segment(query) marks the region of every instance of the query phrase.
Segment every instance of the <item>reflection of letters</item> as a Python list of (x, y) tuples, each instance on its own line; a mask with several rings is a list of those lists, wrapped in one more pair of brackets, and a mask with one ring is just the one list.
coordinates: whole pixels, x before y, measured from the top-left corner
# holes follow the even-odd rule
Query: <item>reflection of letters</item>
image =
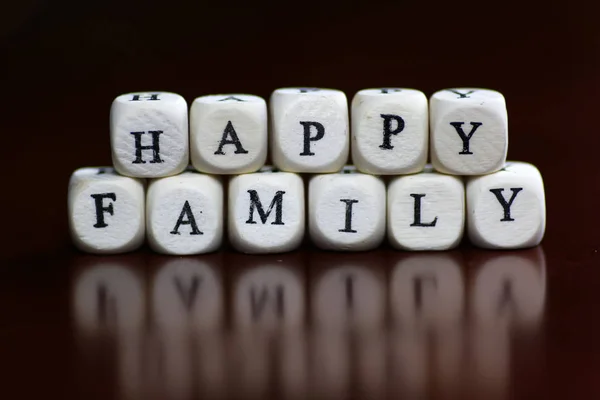
[(344, 328), (351, 327), (369, 329), (380, 327), (383, 322), (385, 310), (385, 288), (383, 276), (366, 267), (351, 266), (327, 269), (317, 281), (311, 294), (313, 309), (312, 315), (315, 320), (315, 325), (324, 328)]
[(545, 284), (545, 260), (542, 250), (537, 248), (515, 254), (497, 255), (481, 263), (476, 275), (472, 294), (473, 314), (479, 323), (492, 324), (506, 323), (519, 324), (529, 324), (536, 323), (543, 314), (546, 290)]
[(94, 331), (106, 328), (117, 331), (139, 328), (143, 322), (145, 310), (142, 282), (138, 276), (129, 269), (116, 265), (107, 263), (100, 264), (96, 267), (83, 270), (76, 280), (73, 299), (76, 322), (82, 329)]
[(434, 325), (458, 323), (464, 312), (464, 286), (463, 275), (460, 264), (452, 256), (443, 254), (415, 254), (400, 259), (393, 269), (391, 280), (390, 297), (393, 317), (399, 325), (413, 325), (417, 324)]
[(270, 305), (273, 310), (275, 316), (279, 319), (283, 317), (284, 309), (284, 291), (282, 285), (276, 285), (272, 288), (262, 287), (263, 288), (253, 287), (250, 288), (250, 299), (252, 318), (255, 321), (259, 320), (266, 307)]
[(219, 327), (222, 319), (223, 307), (221, 280), (219, 275), (211, 265), (209, 258), (183, 258), (179, 259), (170, 259), (159, 269), (155, 278), (152, 299), (154, 310), (154, 317), (158, 324), (166, 329), (174, 329), (187, 326), (199, 329), (215, 329)]
[(249, 270), (241, 275), (234, 289), (234, 310), (235, 322), (242, 326), (271, 327), (284, 326), (294, 326), (301, 327), (304, 316), (304, 303), (302, 283), (295, 270), (273, 266), (266, 266)]

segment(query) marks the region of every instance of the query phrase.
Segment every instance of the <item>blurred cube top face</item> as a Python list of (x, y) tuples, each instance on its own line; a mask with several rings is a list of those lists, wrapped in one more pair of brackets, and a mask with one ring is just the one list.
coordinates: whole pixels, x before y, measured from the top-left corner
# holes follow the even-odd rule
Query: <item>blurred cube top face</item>
[[(508, 143), (506, 102), (500, 93), (485, 89), (461, 88), (441, 90), (432, 95), (429, 108), (424, 92), (399, 87), (360, 90), (352, 99), (352, 134), (350, 139), (347, 96), (339, 90), (312, 88), (285, 88), (275, 90), (270, 97), (270, 132), (267, 104), (262, 97), (244, 94), (207, 95), (196, 98), (192, 104), (189, 131), (187, 104), (181, 95), (165, 92), (129, 93), (114, 99), (110, 115), (110, 135), (114, 168), (78, 168), (69, 180), (69, 221), (74, 244), (83, 251), (94, 253), (119, 253), (137, 249), (146, 239), (155, 252), (174, 255), (199, 254), (218, 250), (226, 233), (233, 248), (244, 253), (276, 253), (294, 250), (302, 244), (307, 224), (309, 237), (318, 248), (342, 251), (359, 251), (377, 248), (386, 237), (394, 248), (411, 251), (452, 249), (460, 244), (466, 227), (471, 243), (484, 248), (521, 248), (539, 245), (545, 231), (545, 198), (542, 176), (534, 166), (520, 162), (505, 163)], [(274, 167), (265, 166), (269, 146)], [(346, 165), (351, 146), (354, 166)], [(387, 183), (377, 175), (395, 175)], [(425, 165), (430, 148), (432, 165)], [(312, 174), (305, 179), (297, 173)]]

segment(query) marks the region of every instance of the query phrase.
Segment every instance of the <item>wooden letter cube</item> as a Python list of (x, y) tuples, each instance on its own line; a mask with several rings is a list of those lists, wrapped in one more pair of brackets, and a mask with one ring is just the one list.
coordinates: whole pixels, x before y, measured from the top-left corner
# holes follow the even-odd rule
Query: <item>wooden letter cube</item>
[(413, 173), (422, 171), (428, 159), (429, 125), (428, 100), (422, 91), (408, 89), (382, 88), (362, 90), (355, 95), (352, 102), (352, 156), (354, 164), (361, 172), (384, 175)]
[(133, 177), (140, 177), (153, 178), (174, 175), (183, 171), (189, 163), (188, 132), (188, 117), (187, 104), (184, 98), (178, 94), (162, 92), (151, 92), (147, 93), (133, 93), (121, 95), (113, 101), (110, 114), (110, 131), (113, 165), (120, 174)]
[(311, 178), (309, 185), (309, 231), (312, 241), (319, 247), (323, 249), (354, 251), (370, 250), (380, 245), (385, 236), (386, 196), (385, 185), (381, 179), (375, 176), (357, 173), (354, 167), (347, 167), (337, 174), (331, 174), (317, 175)]
[(497, 171), (505, 165), (508, 145), (507, 112), (504, 97), (499, 92), (483, 89), (459, 88), (439, 91), (432, 96), (430, 102), (431, 152), (431, 161), (435, 169), (441, 172), (457, 175), (476, 175), (485, 174)]
[(68, 208), (70, 232), (74, 244), (81, 250), (92, 253), (111, 254), (135, 250), (142, 245), (145, 236), (144, 197), (144, 184), (142, 180), (121, 176), (115, 173), (112, 168), (83, 168), (75, 171), (70, 178), (68, 193)]
[(295, 173), (276, 172), (266, 167), (257, 173), (241, 175), (232, 178), (229, 183), (228, 231), (230, 242), (237, 250), (247, 253), (273, 253), (291, 251), (300, 245), (305, 231), (305, 209), (303, 180)]
[(148, 187), (146, 208), (148, 241), (151, 248), (158, 253), (182, 255), (206, 253), (218, 249), (222, 241), (224, 220), (223, 185), (219, 178), (190, 171), (176, 176), (152, 180)]
[(199, 97), (194, 100), (190, 112), (190, 134), (191, 162), (197, 170), (208, 173), (221, 174), (237, 174), (258, 171), (265, 163), (268, 149), (267, 128), (267, 106), (264, 99), (257, 96), (237, 94), (230, 95), (215, 95)]
[(272, 125), (271, 146), (273, 163), (283, 171), (321, 173), (336, 172), (342, 169), (348, 159), (349, 147), (348, 114), (348, 106), (345, 94), (338, 90), (310, 88), (286, 88), (274, 90), (270, 100)]
[(467, 199), (468, 233), (470, 239), (473, 244), (482, 248), (511, 249), (531, 247), (538, 245), (542, 240), (545, 230), (546, 219), (544, 185), (540, 172), (533, 165), (520, 162), (509, 162), (502, 170), (495, 173), (471, 178), (467, 181), (466, 192)]
[(388, 190), (388, 215), (387, 224), (389, 241), (395, 248), (407, 250), (446, 250), (456, 247), (462, 239), (465, 221), (465, 191), (463, 181), (457, 177), (433, 172), (429, 166), (423, 173), (395, 178), (390, 184)]

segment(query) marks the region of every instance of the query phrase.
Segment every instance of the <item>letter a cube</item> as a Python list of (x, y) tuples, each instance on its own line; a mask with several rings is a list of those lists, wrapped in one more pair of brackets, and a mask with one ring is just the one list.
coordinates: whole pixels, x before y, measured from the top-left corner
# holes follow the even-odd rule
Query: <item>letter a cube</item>
[(194, 100), (190, 112), (190, 134), (191, 162), (198, 171), (217, 174), (238, 174), (258, 171), (265, 163), (268, 147), (268, 139), (267, 135), (268, 119), (267, 106), (265, 100), (257, 96), (238, 94), (216, 95), (199, 97)]
[(145, 214), (144, 184), (142, 180), (119, 175), (111, 168), (82, 168), (75, 171), (70, 178), (68, 193), (68, 209), (70, 232), (73, 242), (78, 249), (91, 253), (108, 254), (120, 253), (135, 250), (143, 244), (145, 233)]
[(186, 168), (189, 162), (188, 115), (187, 104), (184, 98), (178, 94), (163, 92), (150, 92), (146, 93), (132, 93), (119, 96), (113, 101), (110, 114), (110, 133), (113, 165), (120, 174), (133, 177), (155, 178), (178, 174)]
[(373, 249), (380, 245), (385, 236), (386, 196), (386, 191), (384, 182), (376, 176), (358, 173), (354, 167), (345, 167), (341, 173), (316, 175), (309, 181), (309, 232), (314, 244), (323, 249), (351, 251), (360, 251)]
[(168, 177), (152, 180), (148, 186), (146, 208), (148, 243), (153, 250), (165, 254), (187, 255), (204, 253), (216, 250), (222, 242), (224, 218), (223, 185), (219, 178), (209, 175), (188, 171), (176, 176)]
[(387, 226), (389, 241), (396, 248), (406, 250), (446, 250), (456, 247), (460, 242), (463, 236), (465, 219), (465, 191), (462, 179), (458, 177), (433, 172), (432, 168), (428, 166), (423, 173), (398, 177), (391, 181), (388, 188), (388, 222)]
[(299, 246), (303, 238), (305, 228), (304, 189), (302, 179), (295, 173), (275, 172), (267, 166), (257, 173), (240, 175), (232, 178), (229, 183), (228, 222), (229, 239), (234, 248), (245, 253), (273, 253), (290, 251)]
[(436, 170), (444, 173), (456, 175), (480, 175), (497, 171), (505, 165), (508, 145), (507, 114), (505, 100), (502, 94), (493, 90), (469, 88), (459, 88), (438, 91), (430, 99), (431, 161)]
[(274, 165), (283, 171), (296, 172), (326, 173), (340, 171), (347, 161), (349, 149), (348, 108), (346, 95), (339, 90), (310, 88), (283, 88), (274, 91), (270, 99), (272, 128), (271, 141), (271, 152)]
[(530, 164), (521, 162), (509, 162), (502, 170), (492, 174), (469, 178), (466, 187), (468, 226), (468, 234), (471, 242), (478, 247), (497, 249), (511, 249), (533, 247), (540, 243), (544, 235), (546, 219), (544, 186), (541, 174), (536, 167)]
[(415, 173), (423, 170), (428, 159), (429, 129), (428, 101), (423, 92), (411, 89), (388, 88), (360, 90), (354, 97), (352, 103), (352, 140), (351, 145), (353, 161), (359, 171), (366, 173), (386, 175)]

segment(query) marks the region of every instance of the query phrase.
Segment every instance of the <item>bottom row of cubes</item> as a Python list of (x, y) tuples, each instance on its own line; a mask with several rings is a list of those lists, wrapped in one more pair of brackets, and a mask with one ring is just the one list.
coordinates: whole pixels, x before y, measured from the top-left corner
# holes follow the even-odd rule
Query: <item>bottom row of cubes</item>
[(204, 253), (217, 250), (221, 245), (226, 224), (230, 243), (238, 250), (247, 253), (273, 253), (289, 251), (298, 247), (304, 238), (306, 221), (310, 238), (319, 248), (346, 251), (362, 251), (377, 248), (387, 236), (392, 247), (405, 250), (447, 250), (459, 245), (466, 227), (470, 241), (478, 247), (514, 249), (534, 246), (540, 243), (544, 234), (546, 217), (544, 188), (541, 174), (532, 164), (510, 161), (502, 170), (492, 174), (465, 178), (438, 173), (429, 168), (418, 174), (393, 177), (387, 183), (380, 177), (359, 173), (351, 166), (338, 173), (308, 176), (308, 192), (306, 198), (303, 177), (293, 173), (277, 172), (267, 167), (256, 173), (240, 175), (230, 178), (227, 187), (227, 208), (224, 203), (224, 182), (222, 177), (188, 171), (176, 176), (150, 180), (147, 186), (143, 180), (121, 176), (109, 168), (83, 168), (74, 172), (69, 183), (69, 218), (71, 235), (76, 246), (84, 251), (95, 253), (118, 253), (134, 250), (143, 244), (145, 236), (151, 248), (159, 253), (183, 255)]

